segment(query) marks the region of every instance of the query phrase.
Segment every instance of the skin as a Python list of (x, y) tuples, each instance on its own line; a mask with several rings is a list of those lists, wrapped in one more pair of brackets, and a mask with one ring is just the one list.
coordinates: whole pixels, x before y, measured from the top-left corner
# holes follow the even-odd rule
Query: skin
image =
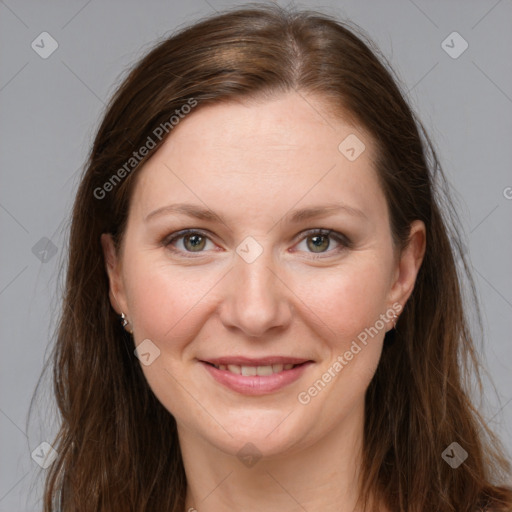
[[(193, 506), (200, 512), (230, 510), (331, 511), (354, 511), (364, 420), (364, 395), (380, 359), (385, 332), (393, 327), (391, 319), (306, 406), (298, 401), (298, 394), (309, 389), (350, 347), (353, 340), (397, 303), (403, 307), (410, 295), (425, 252), (425, 226), (420, 220), (412, 223), (410, 242), (401, 255), (393, 248), (387, 205), (373, 166), (374, 146), (368, 134), (343, 120), (329, 117), (318, 98), (293, 92), (259, 102), (201, 105), (183, 120), (140, 171), (130, 205), (127, 227), (120, 252), (116, 254), (110, 235), (102, 235), (112, 306), (128, 318), (136, 346), (147, 338), (159, 348), (160, 356), (142, 370), (154, 394), (176, 419), (188, 484), (186, 510)], [(253, 357), (276, 355), (301, 357), (315, 361), (296, 382), (264, 396), (246, 396), (218, 384), (197, 360), (234, 355)], [(286, 218), (294, 209), (340, 202), (363, 211), (364, 217), (341, 212), (291, 225)], [(225, 216), (225, 223), (195, 219), (171, 213), (144, 220), (156, 208), (187, 201)], [(173, 242), (176, 254), (161, 240), (188, 227), (208, 232), (199, 253), (183, 238)], [(315, 228), (331, 229), (349, 237), (353, 246), (345, 248), (333, 238), (322, 239), (317, 253), (306, 231)], [(349, 161), (337, 148), (349, 134), (355, 134), (367, 147), (355, 161)], [(250, 235), (264, 251), (250, 264), (237, 254), (236, 248)], [(252, 468), (242, 463), (236, 454), (249, 441), (262, 457)]]

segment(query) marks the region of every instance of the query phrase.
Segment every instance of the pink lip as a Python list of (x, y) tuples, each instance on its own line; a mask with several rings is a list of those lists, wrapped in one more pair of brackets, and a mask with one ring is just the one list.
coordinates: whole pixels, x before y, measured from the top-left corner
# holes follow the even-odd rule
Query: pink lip
[[(278, 390), (296, 381), (313, 362), (308, 360), (302, 364), (298, 363), (281, 363), (280, 361), (271, 364), (301, 364), (289, 370), (284, 370), (278, 373), (267, 376), (244, 376), (232, 373), (227, 370), (222, 370), (218, 369), (204, 361), (199, 361), (216, 381), (236, 392), (247, 395), (260, 395), (270, 393)], [(240, 361), (240, 358), (229, 358), (229, 361)], [(241, 363), (229, 363), (228, 364), (239, 364)], [(227, 363), (214, 363), (217, 364), (225, 364)], [(291, 358), (281, 358), (288, 360)]]

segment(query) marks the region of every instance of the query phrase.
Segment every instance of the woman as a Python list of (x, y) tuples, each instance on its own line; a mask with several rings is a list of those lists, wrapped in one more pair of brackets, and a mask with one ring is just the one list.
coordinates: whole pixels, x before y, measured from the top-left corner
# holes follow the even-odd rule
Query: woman
[(279, 510), (394, 512), (512, 510), (512, 489), (502, 485), (511, 469), (498, 444), (472, 404), (464, 379), (479, 366), (464, 310), (456, 258), (468, 273), (448, 199), (442, 212), (444, 177), (429, 139), (407, 105), (391, 74), (355, 30), (322, 14), (257, 5), (219, 14), (180, 31), (154, 48), (132, 70), (112, 99), (98, 132), (76, 198), (71, 228), (67, 284), (54, 359), (55, 388), (63, 425), (53, 445), (59, 455), (48, 471), (44, 510), (158, 511)]

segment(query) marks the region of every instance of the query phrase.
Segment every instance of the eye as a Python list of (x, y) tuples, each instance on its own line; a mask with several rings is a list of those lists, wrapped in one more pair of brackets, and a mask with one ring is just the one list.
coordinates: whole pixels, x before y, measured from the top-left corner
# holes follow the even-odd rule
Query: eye
[[(317, 229), (310, 230), (303, 235), (300, 243), (306, 242), (307, 252), (311, 252), (314, 254), (333, 253), (337, 253), (352, 246), (350, 240), (340, 233), (330, 230), (317, 228)], [(194, 257), (193, 252), (199, 255), (207, 249), (208, 242), (214, 245), (207, 233), (199, 230), (189, 229), (172, 234), (163, 241), (163, 245), (172, 251), (186, 257)], [(335, 249), (327, 250), (331, 245), (331, 240), (335, 240), (338, 245)], [(177, 247), (181, 244), (181, 248)]]
[[(315, 254), (333, 253), (337, 253), (351, 246), (351, 242), (342, 234), (332, 230), (320, 229), (314, 229), (307, 232), (306, 233), (301, 240), (301, 243), (305, 243), (307, 250)], [(327, 250), (331, 245), (331, 240), (335, 240), (338, 245), (335, 249)]]
[[(189, 256), (185, 253), (201, 253), (207, 244), (207, 241), (213, 244), (207, 234), (197, 230), (186, 230), (174, 234), (164, 240), (164, 245), (174, 252), (177, 252), (187, 257), (195, 257), (193, 256)], [(177, 249), (174, 244), (179, 245), (179, 241), (184, 249)]]

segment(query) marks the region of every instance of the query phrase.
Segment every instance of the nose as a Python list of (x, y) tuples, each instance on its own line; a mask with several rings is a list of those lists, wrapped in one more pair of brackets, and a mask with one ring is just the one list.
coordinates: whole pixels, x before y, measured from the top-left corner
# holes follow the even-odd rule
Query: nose
[(290, 324), (293, 311), (292, 300), (293, 294), (284, 274), (273, 261), (271, 251), (265, 248), (261, 254), (252, 262), (247, 261), (242, 257), (235, 255), (234, 266), (227, 276), (226, 286), (220, 311), (221, 320), (227, 329), (237, 328), (248, 337), (263, 337), (271, 331), (283, 330)]

